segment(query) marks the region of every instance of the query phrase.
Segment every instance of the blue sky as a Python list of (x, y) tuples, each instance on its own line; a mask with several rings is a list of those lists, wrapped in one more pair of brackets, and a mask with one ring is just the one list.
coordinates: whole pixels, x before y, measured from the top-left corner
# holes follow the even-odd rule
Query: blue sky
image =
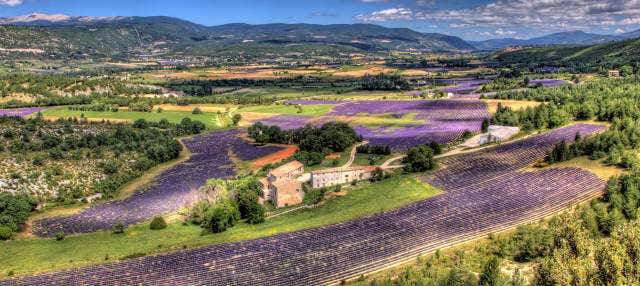
[(0, 17), (10, 17), (34, 13), (63, 14), (77, 16), (140, 16), (163, 15), (176, 17), (207, 25), (215, 25), (240, 22), (253, 24), (278, 22), (327, 24), (336, 23), (370, 23), (393, 27), (407, 27), (423, 32), (439, 32), (473, 40), (506, 37), (529, 38), (555, 32), (579, 29), (594, 33), (613, 34), (632, 31), (640, 28), (640, 0), (447, 0), (241, 0), (222, 1), (218, 0), (110, 0), (106, 1), (82, 0), (0, 0)]

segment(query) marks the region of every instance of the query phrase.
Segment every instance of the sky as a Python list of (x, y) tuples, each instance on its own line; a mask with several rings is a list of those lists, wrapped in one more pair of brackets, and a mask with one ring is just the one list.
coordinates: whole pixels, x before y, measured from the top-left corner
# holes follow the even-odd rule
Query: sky
[(480, 40), (494, 38), (530, 38), (557, 32), (577, 30), (601, 34), (618, 34), (640, 29), (640, 0), (363, 0), (182, 0), (178, 1), (172, 0), (0, 0), (0, 17), (11, 17), (35, 13), (62, 14), (74, 16), (154, 16), (159, 15), (176, 17), (206, 25), (217, 25), (229, 23), (247, 23), (251, 24), (278, 23), (306, 23), (325, 24), (348, 23), (369, 23), (392, 27), (406, 27), (422, 32), (434, 32), (458, 36), (468, 40)]

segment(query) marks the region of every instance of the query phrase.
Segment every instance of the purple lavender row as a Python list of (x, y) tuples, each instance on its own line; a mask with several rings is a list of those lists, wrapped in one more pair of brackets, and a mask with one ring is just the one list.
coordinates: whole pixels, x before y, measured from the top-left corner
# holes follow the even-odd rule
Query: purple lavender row
[[(445, 160), (447, 167), (424, 179), (428, 181), (438, 180), (443, 175), (459, 175), (459, 186), (444, 186), (446, 193), (404, 207), (347, 222), (247, 241), (221, 244), (167, 254), (147, 257), (3, 281), (1, 285), (113, 285), (117, 284), (156, 285), (316, 285), (327, 284), (381, 269), (402, 259), (415, 257), (421, 253), (434, 251), (446, 245), (479, 237), (528, 221), (535, 220), (590, 198), (604, 187), (604, 182), (589, 172), (574, 168), (560, 168), (534, 172), (521, 172), (502, 161), (506, 158), (523, 164), (541, 159), (544, 155), (543, 150), (548, 150), (559, 140), (572, 138), (571, 134), (579, 131), (585, 135), (592, 131), (601, 130), (599, 126), (579, 125), (564, 128), (548, 134), (533, 137), (517, 143), (506, 144), (501, 147), (455, 157), (460, 160)], [(468, 178), (466, 164), (475, 166), (475, 171), (482, 174), (484, 169), (501, 171), (501, 176), (494, 176), (491, 170), (480, 180), (473, 176)]]
[(46, 218), (34, 222), (33, 231), (39, 236), (51, 236), (62, 230), (67, 234), (84, 233), (111, 229), (118, 222), (129, 225), (146, 221), (156, 215), (171, 213), (194, 202), (197, 198), (197, 190), (211, 178), (231, 178), (235, 173), (235, 165), (229, 156), (229, 150), (243, 160), (253, 160), (283, 149), (275, 146), (255, 147), (240, 137), (242, 132), (237, 130), (228, 130), (199, 135), (182, 140), (193, 155), (187, 160), (163, 172), (154, 180), (149, 188), (137, 190), (135, 194), (125, 200), (109, 202), (91, 207), (71, 216)]
[(43, 107), (35, 107), (31, 108), (27, 108), (7, 109), (0, 109), (0, 116), (15, 117), (25, 117), (32, 114), (39, 112), (45, 109), (47, 109)]

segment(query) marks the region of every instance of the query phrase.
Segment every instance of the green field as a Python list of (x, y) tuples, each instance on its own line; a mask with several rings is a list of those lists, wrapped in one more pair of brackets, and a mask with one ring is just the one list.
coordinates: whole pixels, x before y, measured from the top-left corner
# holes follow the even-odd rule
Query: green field
[(92, 264), (111, 262), (136, 253), (148, 254), (161, 253), (210, 244), (246, 240), (346, 221), (395, 208), (439, 194), (440, 191), (425, 184), (415, 177), (403, 175), (397, 176), (375, 184), (363, 183), (353, 189), (346, 190), (347, 194), (330, 200), (320, 207), (269, 219), (264, 223), (256, 225), (241, 223), (223, 233), (200, 236), (202, 230), (197, 226), (172, 223), (167, 229), (154, 231), (149, 229), (149, 224), (142, 224), (128, 228), (125, 234), (120, 235), (109, 232), (101, 232), (67, 237), (63, 242), (52, 239), (28, 239), (0, 242), (0, 259), (3, 263), (0, 277), (6, 277), (11, 270), (16, 275), (36, 273)]
[(299, 113), (298, 107), (294, 105), (260, 105), (256, 106), (250, 106), (239, 109), (239, 112), (269, 113), (274, 114), (306, 115), (316, 116), (317, 115), (322, 115), (330, 112), (335, 105), (309, 105), (301, 106), (303, 112)]
[(128, 111), (108, 112), (86, 111), (76, 111), (70, 110), (66, 107), (56, 107), (42, 111), (42, 116), (61, 117), (74, 117), (79, 118), (84, 114), (84, 118), (97, 119), (104, 119), (127, 120), (134, 121), (138, 119), (144, 119), (148, 121), (157, 122), (164, 118), (173, 123), (179, 123), (184, 118), (190, 118), (204, 123), (208, 129), (213, 129), (222, 127), (222, 122), (219, 114), (215, 113), (210, 113), (194, 114), (190, 111), (180, 111), (166, 110), (161, 113), (153, 112), (138, 112)]

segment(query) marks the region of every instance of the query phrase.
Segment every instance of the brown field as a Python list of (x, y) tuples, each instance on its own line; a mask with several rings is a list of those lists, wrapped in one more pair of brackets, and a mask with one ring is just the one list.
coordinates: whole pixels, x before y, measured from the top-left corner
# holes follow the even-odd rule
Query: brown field
[(255, 121), (273, 116), (274, 114), (263, 113), (245, 112), (240, 112), (238, 113), (242, 116), (242, 120), (239, 122), (239, 126), (244, 127), (251, 126)]
[(282, 150), (262, 158), (256, 160), (252, 162), (249, 166), (254, 170), (258, 170), (264, 166), (269, 164), (278, 163), (285, 159), (286, 159), (294, 155), (298, 151), (298, 147), (294, 145), (283, 145), (287, 147)]
[(487, 104), (489, 112), (493, 113), (497, 112), (498, 104), (500, 102), (503, 106), (508, 107), (514, 110), (518, 110), (527, 108), (528, 107), (535, 107), (540, 105), (541, 103), (540, 102), (530, 101), (505, 100), (488, 99), (482, 100)]
[(379, 66), (371, 66), (361, 70), (347, 71), (339, 71), (332, 74), (333, 77), (360, 77), (366, 75), (375, 75), (383, 73), (389, 73), (397, 71), (397, 69)]
[(457, 71), (449, 71), (448, 74), (454, 76), (466, 76), (470, 74), (483, 73), (490, 72), (493, 70), (489, 68), (479, 67), (481, 68), (476, 68), (472, 69)]
[(428, 76), (432, 74), (432, 73), (429, 72), (424, 70), (412, 69), (407, 69), (409, 70), (404, 70), (402, 73), (402, 75), (407, 76)]

